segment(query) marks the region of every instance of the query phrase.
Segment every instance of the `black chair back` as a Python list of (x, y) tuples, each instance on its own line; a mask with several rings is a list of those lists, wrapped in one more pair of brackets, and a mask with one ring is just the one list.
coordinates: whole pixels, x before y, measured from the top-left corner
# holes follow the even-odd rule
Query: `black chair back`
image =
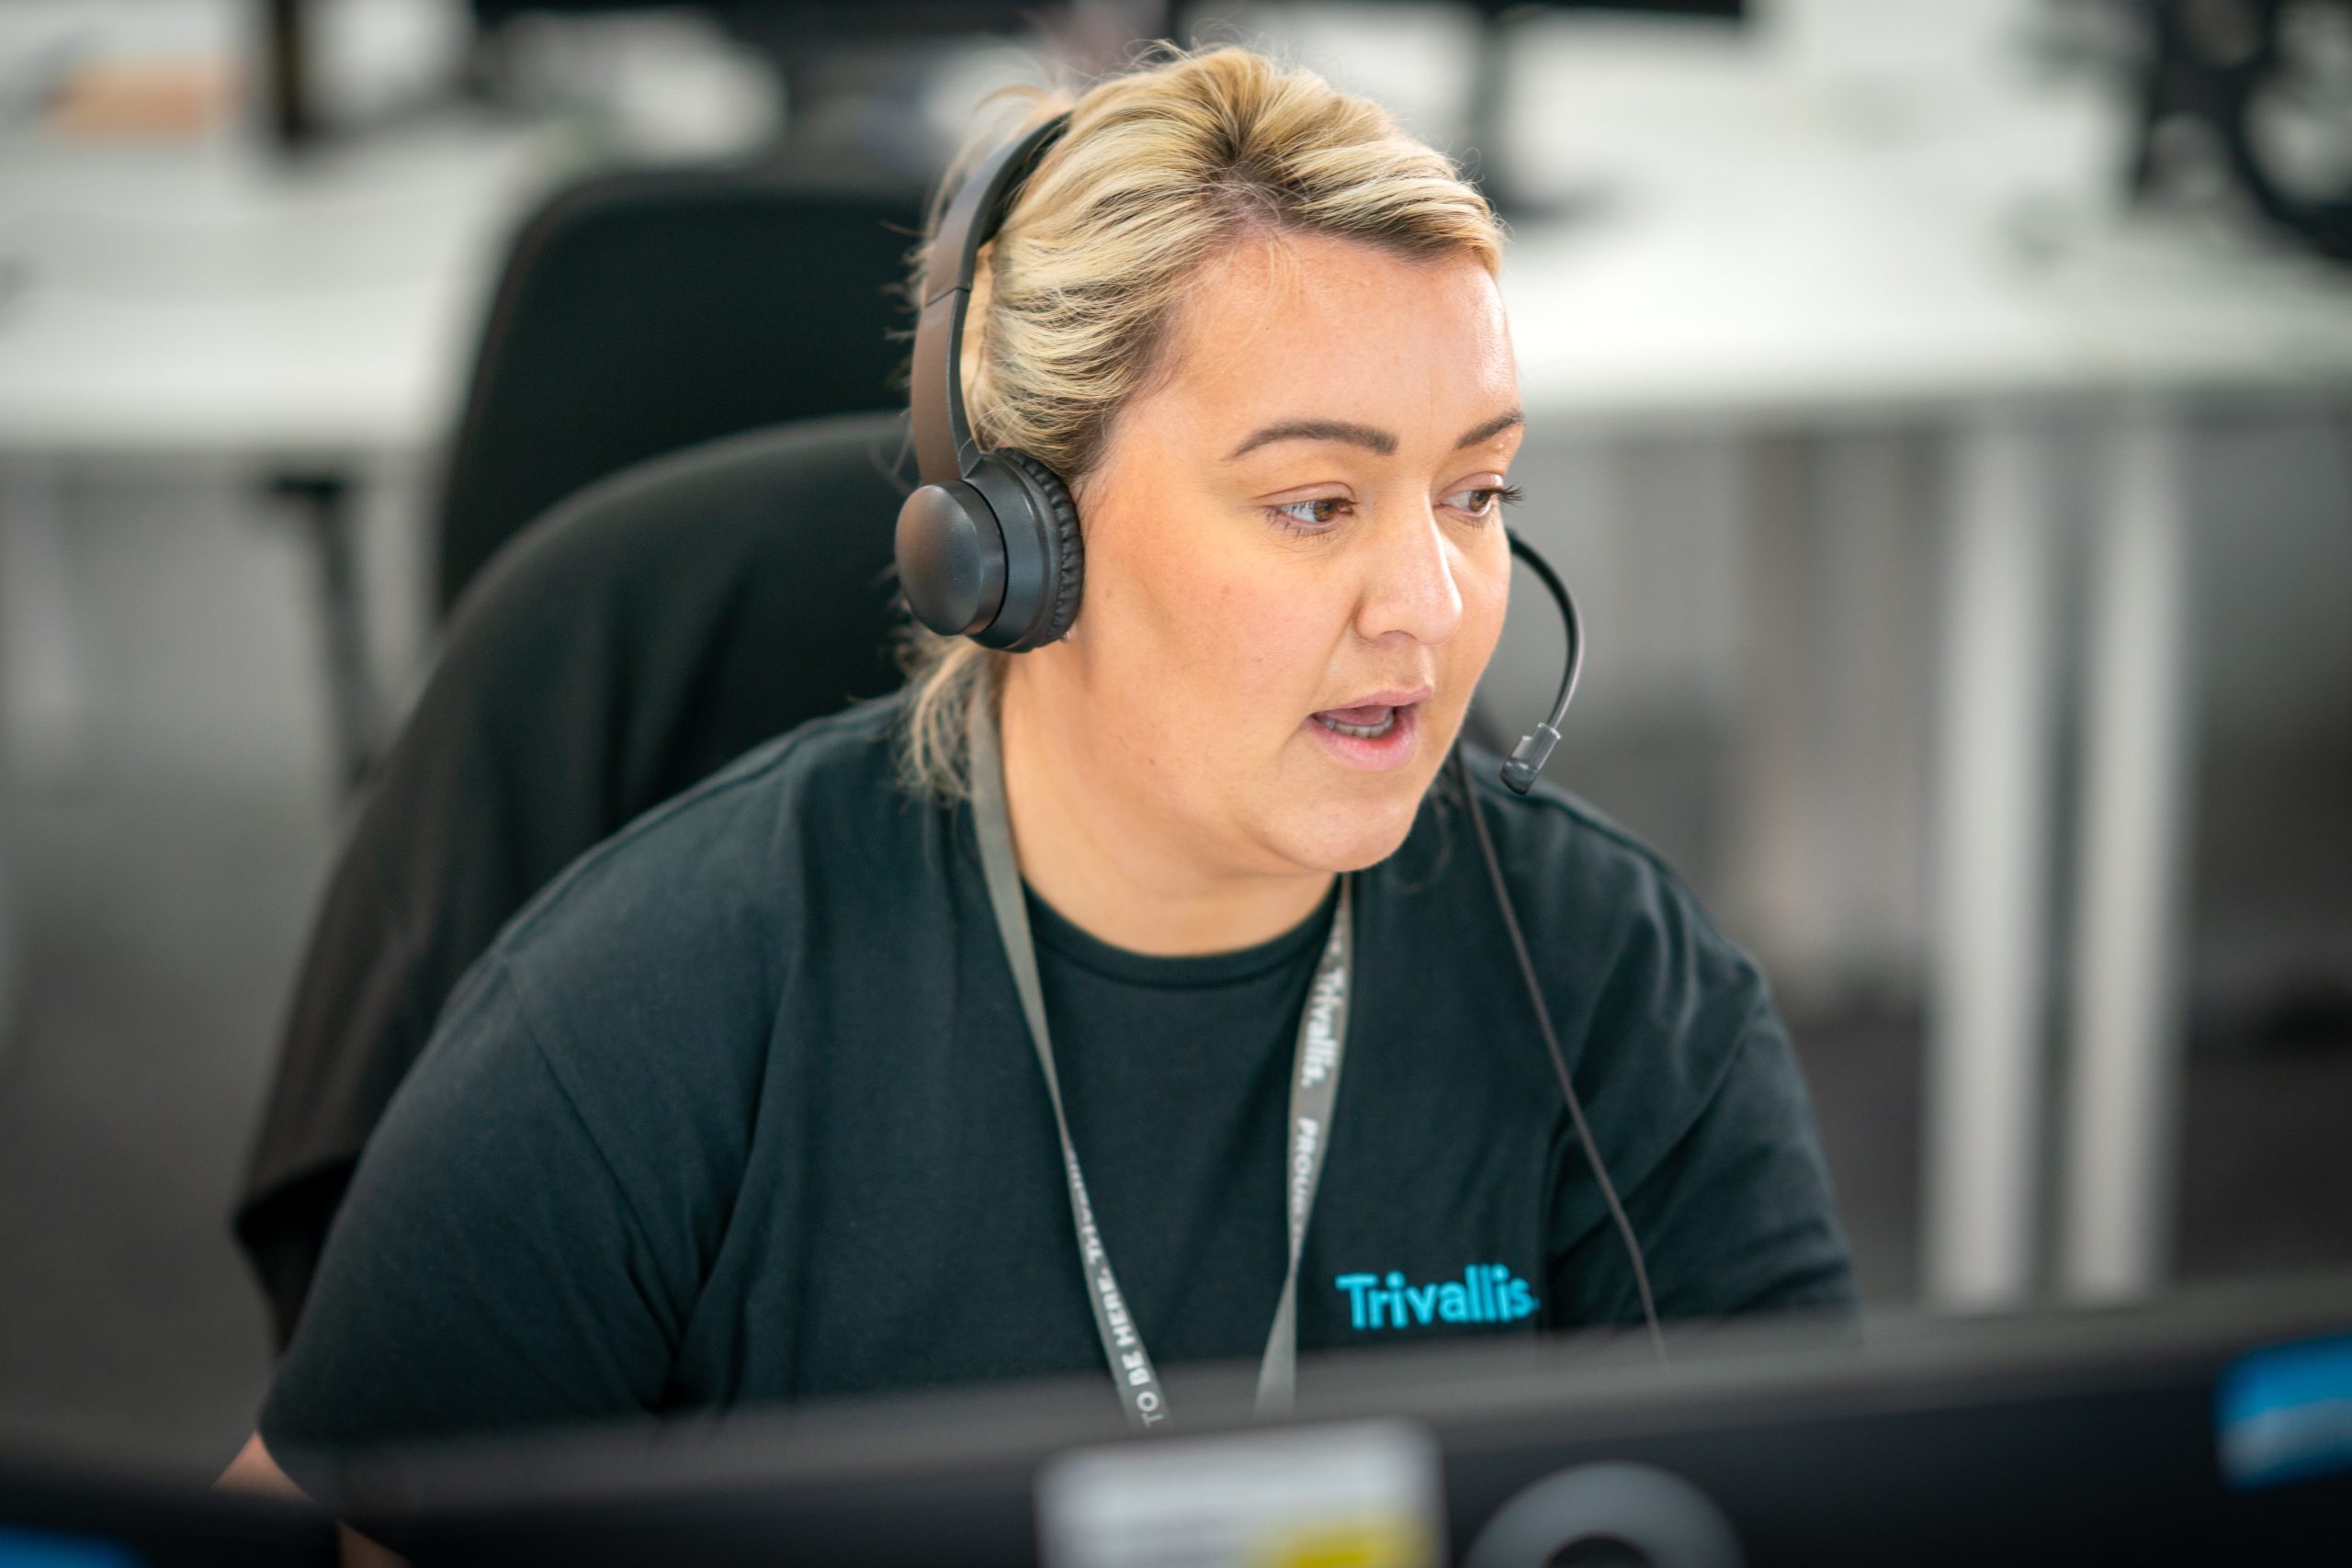
[(446, 615), (479, 570), (524, 525), (585, 484), (646, 458), (739, 431), (842, 412), (904, 407), (904, 391), (894, 384), (906, 355), (902, 262), (921, 230), (917, 197), (808, 189), (770, 170), (741, 168), (628, 173), (594, 178), (557, 195), (519, 231), (496, 292), (447, 468), (438, 538), (437, 609)]
[(595, 485), (520, 535), (463, 596), (435, 672), (371, 783), (324, 896), (300, 970), (234, 1227), (264, 1285), (283, 1345), (302, 1305), (330, 1221), (368, 1135), (429, 1036), (446, 997), (509, 918), (581, 852), (768, 737), (899, 684), (888, 645), (897, 588), (889, 574), (895, 511), (912, 484), (904, 416), (866, 413), (741, 435), (647, 464)]

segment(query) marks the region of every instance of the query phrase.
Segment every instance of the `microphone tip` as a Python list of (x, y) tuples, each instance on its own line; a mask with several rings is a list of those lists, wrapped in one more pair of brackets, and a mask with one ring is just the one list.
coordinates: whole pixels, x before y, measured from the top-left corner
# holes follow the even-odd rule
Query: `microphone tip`
[(1542, 724), (1520, 741), (1499, 772), (1502, 782), (1516, 794), (1522, 795), (1528, 794), (1560, 738), (1558, 731), (1548, 724)]

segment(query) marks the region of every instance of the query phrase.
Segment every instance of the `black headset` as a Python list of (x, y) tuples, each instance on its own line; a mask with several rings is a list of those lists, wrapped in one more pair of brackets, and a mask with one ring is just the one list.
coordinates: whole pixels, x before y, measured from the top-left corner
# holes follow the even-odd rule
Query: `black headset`
[[(972, 435), (963, 395), (960, 350), (979, 250), (997, 231), (1022, 183), (1070, 123), (1066, 110), (1007, 142), (971, 170), (939, 221), (922, 286), (910, 388), (913, 446), (922, 483), (903, 502), (896, 525), (895, 553), (900, 585), (916, 617), (932, 630), (1016, 653), (1060, 639), (1076, 616), (1082, 587), (1083, 554), (1077, 509), (1064, 480), (1039, 458), (1012, 448), (981, 451)], [(1483, 812), (1477, 807), (1464, 750), (1457, 744), (1451, 758), (1496, 898), (1576, 1133), (1631, 1261), (1644, 1322), (1660, 1360), (1666, 1355), (1644, 1257), (1598, 1149), (1565, 1062)], [(1499, 772), (1505, 785), (1526, 795), (1554, 749), (1579, 678), (1584, 652), (1580, 616), (1564, 581), (1533, 547), (1511, 532), (1509, 547), (1532, 570), (1560, 608), (1566, 637), (1564, 676), (1550, 717), (1520, 740)]]
[(916, 617), (937, 633), (967, 636), (989, 648), (1023, 652), (1057, 640), (1068, 630), (1078, 608), (1082, 579), (1082, 545), (1075, 504), (1064, 481), (1046, 464), (1019, 450), (978, 450), (967, 416), (961, 376), (962, 341), (978, 251), (997, 231), (1016, 186), (1069, 124), (1068, 114), (1056, 116), (992, 153), (969, 175), (940, 221), (924, 279), (910, 378), (913, 444), (922, 484), (907, 497), (898, 517), (895, 546), (899, 581)]

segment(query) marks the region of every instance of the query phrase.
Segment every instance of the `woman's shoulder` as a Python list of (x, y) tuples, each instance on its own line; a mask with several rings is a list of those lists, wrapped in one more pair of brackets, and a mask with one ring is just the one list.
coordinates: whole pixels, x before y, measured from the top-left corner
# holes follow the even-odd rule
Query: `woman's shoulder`
[[(1543, 783), (1522, 798), (1498, 783), (1495, 758), (1473, 751), (1473, 790), (1495, 844), (1561, 1044), (1611, 1173), (1641, 1234), (1662, 1314), (1711, 1316), (1772, 1306), (1851, 1306), (1851, 1269), (1803, 1076), (1760, 967), (1719, 925), (1662, 854), (1570, 791)], [(1451, 832), (1455, 897), (1484, 899), (1487, 910), (1461, 909), (1463, 921), (1482, 919), (1504, 953), (1489, 973), (1513, 970), (1478, 847), (1457, 815)], [(1554, 1217), (1561, 1246), (1598, 1231), (1606, 1220), (1595, 1188), (1571, 1175)], [(1622, 1318), (1628, 1303), (1588, 1302), (1593, 1320)]]
[[(1785, 1038), (1760, 967), (1718, 924), (1686, 882), (1657, 851), (1571, 791), (1544, 782), (1522, 797), (1498, 782), (1498, 759), (1476, 747), (1468, 751), (1473, 792), (1492, 836), (1510, 898), (1567, 1062), (1628, 1180), (1657, 1161), (1705, 1111), (1741, 1058), (1785, 1052)], [(1503, 1019), (1523, 1017), (1521, 982), (1479, 847), (1451, 788), (1416, 829), (1430, 907), (1414, 923), (1441, 920), (1490, 983)]]
[[(1533, 945), (1588, 981), (1608, 976), (1624, 985), (1637, 973), (1683, 991), (1689, 1000), (1734, 1012), (1726, 1023), (1736, 1029), (1769, 1000), (1758, 964), (1723, 929), (1680, 874), (1657, 850), (1568, 788), (1541, 781), (1523, 797), (1499, 783), (1498, 759), (1474, 747), (1468, 752), (1474, 791), (1493, 835), (1514, 905)], [(1484, 868), (1465, 825), (1455, 822), (1453, 853), (1466, 855), (1483, 886)]]
[(707, 983), (733, 966), (760, 966), (774, 956), (781, 931), (797, 919), (814, 881), (903, 877), (919, 861), (925, 805), (897, 787), (892, 736), (900, 699), (895, 693), (808, 722), (758, 746), (640, 817), (575, 860), (512, 917), (490, 952), (491, 962), (525, 977), (551, 974), (585, 982), (600, 974), (645, 984), (665, 974), (695, 975)]

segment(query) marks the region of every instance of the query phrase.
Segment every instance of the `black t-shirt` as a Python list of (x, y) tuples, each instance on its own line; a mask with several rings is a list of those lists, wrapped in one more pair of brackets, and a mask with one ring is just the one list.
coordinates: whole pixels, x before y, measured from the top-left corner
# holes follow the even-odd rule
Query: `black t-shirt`
[[(273, 1453), (287, 1456), (577, 1420), (1102, 1370), (1048, 1103), (986, 895), (968, 806), (919, 802), (893, 784), (895, 696), (864, 704), (769, 743), (584, 856), (520, 913), (467, 976), (368, 1147), (260, 1422)], [(1300, 1352), (1640, 1320), (1630, 1267), (1573, 1134), (1477, 852), (1444, 773), (1396, 854), (1354, 877), (1356, 950), (1344, 1068), (1299, 1285)], [(1853, 1306), (1852, 1275), (1801, 1077), (1761, 977), (1657, 858), (1557, 789), (1512, 796), (1481, 754), (1473, 772), (1571, 1069), (1667, 1317)], [(1283, 1133), (1295, 1024), (1335, 898), (1290, 932), (1240, 952), (1159, 958), (1108, 946), (1028, 896), (1069, 1117), (1105, 1241), (1146, 1344), (1161, 1365), (1260, 1355), (1283, 1275)]]

